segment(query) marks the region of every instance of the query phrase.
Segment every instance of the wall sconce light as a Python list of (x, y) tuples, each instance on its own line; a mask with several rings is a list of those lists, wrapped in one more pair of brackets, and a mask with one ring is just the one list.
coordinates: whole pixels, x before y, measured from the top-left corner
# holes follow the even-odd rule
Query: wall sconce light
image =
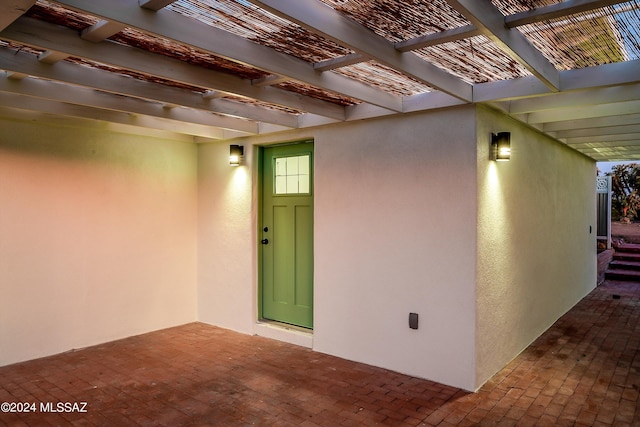
[(499, 133), (491, 135), (491, 160), (500, 161), (509, 161), (511, 156), (510, 137), (510, 132), (499, 132)]
[(241, 164), (242, 158), (244, 154), (244, 147), (239, 145), (230, 145), (230, 149), (229, 164), (232, 166), (238, 166)]

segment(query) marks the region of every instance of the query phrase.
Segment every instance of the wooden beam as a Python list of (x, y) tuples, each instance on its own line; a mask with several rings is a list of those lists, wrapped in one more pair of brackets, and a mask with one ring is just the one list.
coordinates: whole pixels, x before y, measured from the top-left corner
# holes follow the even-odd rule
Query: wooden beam
[[(640, 59), (621, 63), (612, 63), (572, 70), (559, 71), (561, 92), (609, 87), (621, 85), (640, 83)], [(525, 77), (508, 80), (476, 84), (474, 86), (474, 102), (488, 102), (502, 100), (509, 100), (540, 96), (550, 96), (554, 94), (535, 77)]]
[(560, 73), (561, 89), (564, 91), (573, 90), (577, 90), (585, 88), (602, 87), (640, 82), (640, 59), (636, 60), (602, 65), (572, 70), (563, 71)]
[(640, 133), (634, 133), (630, 134), (621, 134), (601, 136), (593, 136), (583, 137), (567, 138), (566, 141), (567, 144), (582, 146), (588, 145), (594, 147), (607, 147), (618, 148), (617, 145), (624, 145), (624, 142), (631, 141), (636, 141), (640, 142)]
[(370, 58), (358, 53), (354, 53), (340, 57), (327, 60), (319, 62), (314, 64), (314, 69), (317, 71), (323, 72), (363, 62), (370, 60)]
[(60, 62), (54, 67), (47, 66), (35, 61), (32, 54), (25, 52), (16, 52), (7, 48), (0, 48), (0, 63), (9, 70), (23, 74), (85, 87), (95, 88), (105, 92), (168, 104), (184, 106), (184, 107), (227, 115), (235, 117), (243, 117), (251, 120), (276, 124), (289, 127), (296, 127), (297, 119), (295, 115), (273, 109), (230, 100), (219, 99), (215, 100), (205, 98), (197, 93), (161, 84), (131, 78), (113, 73), (105, 70), (95, 69), (67, 62)]
[(302, 111), (306, 111), (340, 120), (344, 120), (344, 107), (302, 95), (271, 87), (254, 87), (249, 81), (223, 73), (188, 64), (184, 62), (109, 41), (96, 44), (80, 39), (75, 31), (34, 19), (22, 17), (0, 33), (0, 38), (43, 49), (59, 49), (70, 55), (145, 74), (213, 90), (218, 90)]
[[(107, 121), (90, 118), (59, 115), (33, 109), (22, 108), (0, 105), (0, 117), (8, 118), (32, 122), (51, 123), (55, 125), (71, 126), (76, 128), (80, 126), (86, 129), (91, 129), (98, 132), (102, 132), (106, 129), (116, 132), (155, 138), (162, 139), (169, 139), (178, 142), (193, 143), (199, 140), (216, 139), (222, 139), (223, 130), (219, 130), (215, 133), (221, 137), (217, 138), (197, 137), (188, 133), (180, 133), (148, 127), (135, 126), (130, 123), (124, 124), (113, 121)], [(125, 118), (131, 122), (132, 115), (117, 113), (124, 120)]]
[(88, 41), (95, 42), (99, 42), (104, 40), (118, 33), (123, 30), (126, 26), (117, 22), (104, 20), (102, 20), (97, 23), (85, 29), (81, 33), (81, 38)]
[(170, 4), (175, 2), (177, 0), (140, 0), (139, 3), (140, 7), (150, 10), (157, 11), (169, 5)]
[(474, 84), (474, 102), (487, 102), (499, 100), (506, 100), (524, 98), (532, 96), (547, 95), (553, 93), (550, 89), (535, 76), (529, 76), (507, 80), (502, 80), (491, 82)]
[(612, 117), (593, 118), (564, 121), (545, 124), (543, 130), (545, 131), (556, 132), (565, 130), (591, 128), (594, 127), (619, 126), (634, 125), (640, 123), (640, 114), (628, 114)]
[(18, 82), (5, 78), (0, 78), (0, 92), (51, 100), (68, 104), (79, 105), (105, 110), (124, 112), (178, 121), (191, 124), (236, 130), (251, 134), (258, 134), (258, 128), (256, 123), (248, 120), (222, 116), (207, 112), (179, 107), (169, 109), (163, 108), (162, 104), (151, 102), (129, 97), (119, 96), (101, 92), (86, 88), (36, 79), (25, 79)]
[(208, 91), (207, 91), (201, 95), (203, 99), (208, 100), (219, 99), (229, 95), (225, 93), (217, 90), (210, 90)]
[(259, 79), (255, 79), (251, 81), (251, 84), (259, 87), (264, 86), (268, 86), (277, 85), (289, 81), (289, 79), (284, 76), (272, 75)]
[(630, 144), (619, 149), (602, 149), (594, 148), (576, 149), (580, 152), (596, 161), (621, 161), (636, 160), (640, 159), (640, 141), (636, 144)]
[(592, 105), (607, 104), (630, 101), (640, 99), (640, 83), (620, 86), (588, 89), (576, 91), (556, 93), (552, 95), (541, 97), (535, 97), (524, 99), (511, 101), (508, 112), (512, 114), (519, 114), (558, 109), (573, 108), (578, 108)]
[(395, 48), (401, 52), (405, 52), (409, 51), (437, 45), (444, 43), (461, 40), (483, 34), (473, 25), (468, 25), (459, 27), (406, 40), (401, 42), (395, 43)]
[(8, 93), (0, 93), (0, 105), (22, 110), (33, 111), (50, 115), (71, 117), (95, 120), (119, 124), (165, 131), (180, 134), (184, 134), (222, 140), (224, 136), (224, 130), (210, 126), (197, 125), (168, 119), (132, 114), (58, 102), (44, 99)]
[(640, 100), (623, 102), (608, 104), (604, 104), (589, 106), (558, 109), (535, 112), (526, 114), (526, 123), (532, 124), (541, 123), (545, 124), (555, 122), (580, 119), (597, 118), (610, 116), (615, 116), (627, 114), (635, 114), (640, 113)]
[(570, 15), (588, 11), (608, 6), (619, 4), (629, 0), (566, 0), (561, 2), (546, 6), (510, 15), (505, 18), (505, 24), (508, 28), (512, 28), (533, 23), (560, 18)]
[(28, 74), (25, 74), (17, 72), (8, 71), (6, 74), (7, 78), (8, 78), (12, 80), (21, 80), (28, 77)]
[(43, 63), (50, 64), (54, 64), (69, 57), (69, 55), (65, 53), (54, 50), (48, 50), (38, 55), (38, 60)]
[(292, 21), (341, 45), (346, 46), (361, 54), (397, 70), (408, 76), (460, 99), (470, 101), (472, 97), (471, 85), (459, 78), (441, 69), (410, 52), (403, 53), (396, 50), (393, 44), (389, 41), (341, 14), (318, 0), (252, 0), (253, 3), (279, 16)]
[(36, 0), (0, 0), (0, 9), (3, 13), (0, 13), (0, 31), (4, 29), (21, 16), (29, 10), (36, 2)]
[(405, 112), (422, 111), (433, 109), (448, 107), (465, 104), (462, 100), (453, 97), (443, 92), (434, 91), (432, 92), (405, 97), (404, 102), (404, 106)]
[(314, 70), (312, 64), (233, 34), (171, 11), (161, 10), (151, 13), (139, 7), (136, 0), (111, 0), (107, 2), (100, 0), (58, 0), (55, 2), (72, 9), (97, 16), (103, 19), (116, 21), (144, 32), (166, 38), (233, 61), (251, 65), (267, 72), (288, 77), (292, 80), (304, 83), (389, 109), (400, 111), (402, 102), (400, 97), (372, 87), (336, 73), (319, 73)]
[(566, 130), (555, 132), (558, 139), (562, 138), (595, 137), (612, 136), (626, 134), (640, 134), (640, 124), (634, 124), (636, 125), (616, 126), (612, 126), (592, 128), (576, 129)]
[(537, 77), (553, 91), (558, 91), (560, 87), (559, 73), (554, 66), (541, 52), (534, 48), (520, 32), (514, 29), (508, 29), (505, 25), (505, 16), (488, 0), (446, 0), (450, 5), (464, 16), (486, 36), (499, 46), (502, 50)]

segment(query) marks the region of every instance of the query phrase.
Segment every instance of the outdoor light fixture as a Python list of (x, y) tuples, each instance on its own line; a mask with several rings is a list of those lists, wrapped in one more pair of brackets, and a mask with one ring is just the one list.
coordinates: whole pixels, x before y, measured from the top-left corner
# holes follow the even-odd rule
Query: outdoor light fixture
[(492, 160), (499, 161), (509, 161), (511, 156), (510, 137), (510, 132), (501, 132), (491, 135)]
[(229, 164), (232, 166), (239, 166), (241, 163), (244, 152), (244, 147), (239, 145), (230, 145), (230, 149)]

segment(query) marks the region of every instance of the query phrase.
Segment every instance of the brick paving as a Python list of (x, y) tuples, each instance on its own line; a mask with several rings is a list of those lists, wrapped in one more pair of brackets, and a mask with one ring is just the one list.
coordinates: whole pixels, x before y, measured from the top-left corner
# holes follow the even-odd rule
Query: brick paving
[[(455, 388), (377, 368), (344, 360), (265, 338), (244, 335), (199, 323), (190, 324), (45, 358), (0, 368), (0, 402), (28, 403), (35, 413), (0, 413), (0, 425), (15, 426), (137, 426), (250, 426), (371, 426), (640, 426), (640, 284), (606, 281), (576, 306), (476, 393), (469, 393)], [(53, 412), (58, 403), (76, 403), (75, 412)]]

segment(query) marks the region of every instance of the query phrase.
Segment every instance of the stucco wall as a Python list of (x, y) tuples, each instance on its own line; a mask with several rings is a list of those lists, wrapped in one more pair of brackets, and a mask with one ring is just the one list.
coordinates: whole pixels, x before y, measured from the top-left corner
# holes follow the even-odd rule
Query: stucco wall
[(197, 177), (195, 144), (112, 132), (106, 126), (53, 118), (47, 125), (39, 119), (9, 120), (0, 118), (0, 344), (0, 365), (52, 354), (196, 320), (196, 195)]
[(256, 174), (254, 169), (251, 143), (244, 141), (245, 154), (242, 166), (234, 167), (229, 166), (229, 142), (202, 143), (198, 148), (199, 168), (198, 235), (198, 316), (201, 321), (245, 333), (252, 333), (257, 317), (257, 260), (256, 256), (257, 234), (257, 203)]
[[(349, 123), (234, 141), (245, 145), (245, 165), (234, 169), (228, 165), (229, 142), (195, 144), (171, 139), (114, 132), (106, 125), (63, 119), (0, 119), (0, 285), (0, 365), (198, 320), (247, 333), (256, 333), (258, 266), (258, 178), (254, 159), (258, 145), (313, 138), (315, 142), (315, 327), (312, 342), (315, 350), (472, 390), (482, 384), (595, 286), (595, 232), (588, 231), (595, 223), (595, 162), (487, 108), (460, 107), (427, 113)], [(490, 132), (512, 132), (513, 161), (499, 164), (488, 160)], [(408, 326), (409, 312), (420, 313), (420, 329), (411, 331)]]
[[(358, 123), (318, 134), (316, 138), (315, 260), (316, 270), (314, 348), (321, 351), (465, 388), (472, 386), (474, 368), (475, 276), (475, 213), (476, 209), (475, 156), (471, 141), (474, 137), (473, 109), (461, 108), (413, 116)], [(420, 325), (418, 330), (408, 329), (409, 312), (419, 313)]]
[[(595, 234), (596, 212), (595, 187), (596, 166), (594, 161), (493, 110), (480, 107), (478, 111), (478, 284), (477, 380), (478, 387), (517, 355), (596, 285), (596, 238)], [(512, 158), (510, 162), (489, 162), (490, 133), (511, 131)]]
[[(473, 108), (466, 107), (435, 112), (330, 126), (267, 137), (248, 138), (240, 141), (250, 152), (252, 144), (267, 144), (309, 138), (315, 139), (315, 285), (313, 349), (320, 351), (469, 389), (474, 388), (476, 208), (476, 146)], [(227, 165), (228, 144), (214, 143), (200, 146), (200, 178), (199, 312), (201, 320), (250, 333), (256, 318), (256, 249), (257, 239), (255, 175), (239, 186), (234, 184), (240, 171)], [(416, 331), (408, 327), (409, 312), (419, 313), (421, 326)], [(247, 159), (246, 172), (252, 175), (256, 169), (251, 159)]]

